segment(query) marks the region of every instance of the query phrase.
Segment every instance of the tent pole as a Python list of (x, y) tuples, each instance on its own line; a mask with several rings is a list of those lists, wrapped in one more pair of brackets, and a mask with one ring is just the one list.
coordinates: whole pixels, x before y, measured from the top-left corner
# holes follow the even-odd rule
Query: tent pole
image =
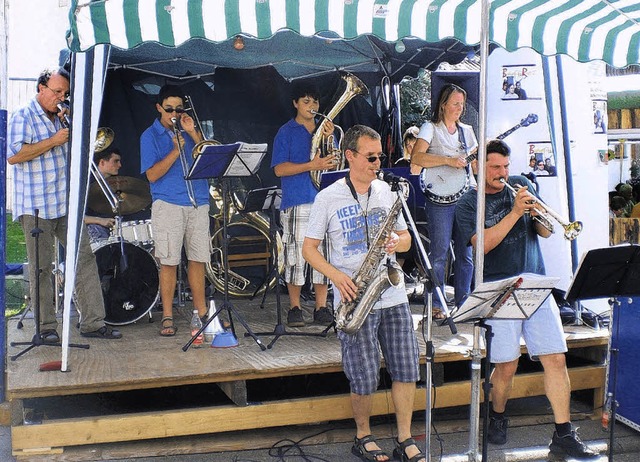
[[(489, 46), (489, 38), (490, 0), (483, 0), (481, 7), (480, 75), (478, 153), (478, 185), (476, 223), (476, 234), (477, 238), (476, 249), (484, 249), (485, 195), (486, 128), (487, 114), (487, 105), (486, 96)], [(481, 367), (482, 355), (480, 342), (482, 337), (479, 324), (474, 324), (473, 346), (471, 354), (471, 394), (468, 461), (474, 462), (479, 460), (479, 431), (481, 395), (480, 391), (481, 381)], [(483, 283), (484, 253), (480, 251), (475, 251), (475, 285)], [(484, 455), (487, 448), (483, 448)]]
[[(7, 369), (5, 367), (6, 357), (6, 320), (4, 311), (6, 310), (5, 299), (5, 283), (6, 215), (6, 146), (7, 124), (7, 105), (8, 77), (7, 73), (8, 69), (7, 63), (8, 39), (8, 10), (9, 6), (7, 0), (0, 0), (0, 57), (0, 101), (0, 177), (2, 181), (0, 188), (0, 243), (4, 244), (0, 250), (0, 267), (2, 267), (2, 277), (0, 281), (0, 306), (5, 307), (2, 311), (0, 318), (0, 355), (3, 371)], [(0, 372), (0, 403), (4, 402), (5, 398), (5, 374)]]

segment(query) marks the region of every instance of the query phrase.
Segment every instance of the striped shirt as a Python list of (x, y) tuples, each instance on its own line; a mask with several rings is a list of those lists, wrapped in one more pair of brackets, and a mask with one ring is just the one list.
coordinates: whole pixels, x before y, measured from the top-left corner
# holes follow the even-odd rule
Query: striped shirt
[[(37, 208), (41, 219), (53, 219), (65, 216), (67, 212), (67, 156), (68, 142), (63, 145), (58, 146), (29, 161), (13, 165), (14, 170), (13, 181), (14, 186), (12, 206), (14, 221), (23, 215), (34, 215)], [(51, 137), (62, 128), (59, 118), (55, 117), (53, 123), (48, 117), (43, 109), (34, 97), (26, 106), (17, 110), (13, 115), (9, 124), (7, 157), (9, 158), (17, 154), (22, 148), (24, 144), (34, 144)]]

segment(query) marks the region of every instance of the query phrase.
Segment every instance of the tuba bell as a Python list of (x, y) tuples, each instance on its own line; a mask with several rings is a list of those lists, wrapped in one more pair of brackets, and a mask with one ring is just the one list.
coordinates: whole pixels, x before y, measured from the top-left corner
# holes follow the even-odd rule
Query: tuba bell
[[(334, 143), (333, 136), (325, 137), (323, 134), (323, 130), (327, 121), (332, 121), (351, 99), (358, 95), (368, 96), (368, 89), (364, 83), (357, 77), (349, 73), (341, 74), (341, 78), (346, 82), (346, 88), (329, 112), (325, 114), (314, 112), (315, 115), (318, 115), (323, 119), (317, 127), (312, 137), (312, 144), (310, 152), (310, 160), (312, 160), (317, 156), (325, 157), (336, 153), (340, 159), (335, 168), (337, 170), (343, 169), (345, 164), (345, 159), (340, 145), (342, 140), (341, 135), (339, 145), (336, 147)], [(315, 170), (310, 172), (311, 178), (314, 185), (317, 189), (320, 189), (320, 177), (323, 172), (322, 170)], [(342, 128), (336, 126), (342, 133)]]

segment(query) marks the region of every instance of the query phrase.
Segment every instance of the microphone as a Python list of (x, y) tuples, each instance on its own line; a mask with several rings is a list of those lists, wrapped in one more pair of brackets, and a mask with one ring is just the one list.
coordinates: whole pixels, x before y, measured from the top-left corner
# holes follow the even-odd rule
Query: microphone
[(382, 170), (379, 170), (377, 175), (379, 179), (388, 183), (407, 182), (407, 181), (404, 177), (394, 174), (394, 173)]

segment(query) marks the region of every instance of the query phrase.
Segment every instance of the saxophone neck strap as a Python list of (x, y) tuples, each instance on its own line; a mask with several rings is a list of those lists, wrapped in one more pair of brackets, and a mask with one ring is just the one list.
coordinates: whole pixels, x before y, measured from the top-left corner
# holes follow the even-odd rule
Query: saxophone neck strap
[(345, 177), (346, 183), (354, 199), (360, 207), (364, 216), (365, 232), (367, 244), (367, 249), (371, 248), (370, 247), (370, 243), (368, 223), (368, 211), (372, 187), (370, 184), (367, 194), (367, 201), (366, 208), (363, 208), (358, 199), (358, 194), (352, 182), (349, 173)]
[[(345, 179), (346, 183), (354, 199), (359, 203), (358, 198), (358, 194), (352, 182), (349, 174), (348, 173), (345, 177)], [(372, 186), (370, 185), (368, 189), (367, 196), (367, 201), (368, 201), (371, 195), (372, 190)]]

